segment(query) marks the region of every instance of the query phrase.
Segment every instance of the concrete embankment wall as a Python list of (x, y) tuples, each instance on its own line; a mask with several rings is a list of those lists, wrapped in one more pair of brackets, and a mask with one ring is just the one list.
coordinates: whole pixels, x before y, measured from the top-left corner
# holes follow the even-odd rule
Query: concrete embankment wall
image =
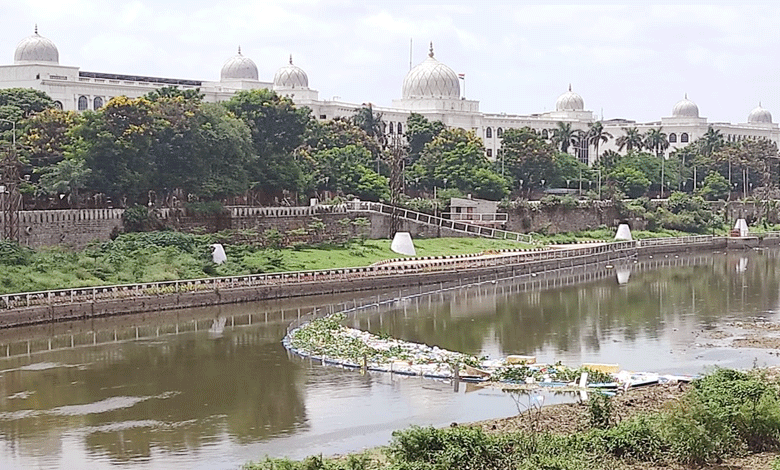
[[(111, 290), (118, 295), (127, 293), (125, 298), (100, 298), (96, 295), (94, 300), (67, 301), (67, 291), (45, 294), (35, 294), (31, 306), (18, 306), (14, 303), (25, 296), (17, 296), (9, 302), (9, 295), (1, 299), (12, 307), (0, 311), (0, 328), (42, 323), (86, 319), (105, 316), (186, 308), (304, 296), (366, 291), (389, 288), (410, 288), (428, 286), (463, 285), (497, 279), (557, 271), (562, 269), (601, 263), (634, 256), (635, 248), (610, 250), (593, 249), (591, 253), (575, 256), (564, 256), (554, 259), (542, 259), (546, 254), (539, 252), (538, 259), (516, 264), (504, 264), (452, 269), (417, 267), (408, 272), (386, 268), (387, 274), (361, 276), (360, 272), (342, 273), (343, 270), (323, 272), (319, 278), (309, 276), (312, 280), (285, 282), (283, 278), (272, 284), (230, 288), (216, 286), (196, 290), (159, 294), (149, 294), (152, 284), (139, 285), (135, 291), (127, 286), (120, 288), (102, 288), (103, 292)], [(70, 292), (80, 298), (89, 294), (90, 288)], [(446, 259), (438, 263), (444, 265)], [(481, 264), (492, 264), (488, 261)]]

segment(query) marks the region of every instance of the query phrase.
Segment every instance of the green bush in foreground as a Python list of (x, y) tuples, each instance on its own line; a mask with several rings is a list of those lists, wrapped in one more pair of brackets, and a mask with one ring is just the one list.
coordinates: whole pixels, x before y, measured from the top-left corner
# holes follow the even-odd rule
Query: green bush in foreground
[[(663, 411), (641, 415), (613, 424), (611, 404), (607, 398), (599, 395), (588, 411), (592, 429), (568, 435), (545, 433), (487, 433), (478, 428), (460, 427), (437, 429), (430, 427), (416, 427), (394, 432), (390, 445), (384, 451), (384, 458), (362, 454), (343, 459), (329, 460), (314, 456), (298, 463), (280, 458), (244, 466), (248, 470), (318, 470), (370, 470), (384, 468), (395, 470), (463, 470), (522, 469), (571, 470), (614, 469), (651, 463), (680, 464), (702, 466), (721, 461), (728, 457), (752, 452), (777, 451), (780, 447), (780, 405), (778, 384), (756, 371), (744, 372), (726, 369), (719, 369), (694, 382), (690, 391)], [(775, 460), (773, 470), (780, 470), (780, 460)]]

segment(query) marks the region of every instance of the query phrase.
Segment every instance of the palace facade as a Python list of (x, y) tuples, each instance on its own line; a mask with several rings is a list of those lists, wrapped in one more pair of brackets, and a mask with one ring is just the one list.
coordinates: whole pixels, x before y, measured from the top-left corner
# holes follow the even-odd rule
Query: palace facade
[[(220, 80), (215, 82), (82, 71), (79, 67), (60, 65), (58, 49), (52, 41), (38, 34), (36, 26), (34, 34), (22, 40), (15, 50), (13, 64), (0, 66), (0, 88), (24, 87), (43, 91), (49, 95), (60, 109), (81, 111), (98, 109), (115, 96), (139, 97), (164, 86), (174, 86), (184, 89), (198, 89), (206, 101), (214, 102), (226, 100), (241, 90), (270, 89), (289, 98), (298, 105), (310, 107), (315, 118), (323, 120), (350, 116), (364, 104), (319, 100), (318, 91), (309, 87), (308, 74), (291, 60), (277, 71), (272, 81), (261, 81), (255, 63), (238, 49), (237, 54), (226, 61), (221, 69)], [(569, 123), (573, 129), (586, 131), (597, 119), (593, 112), (586, 110), (583, 98), (569, 87), (555, 102), (555, 111), (533, 114), (482, 113), (479, 109), (479, 101), (465, 99), (461, 94), (461, 78), (450, 67), (436, 59), (432, 44), (427, 58), (409, 71), (403, 82), (401, 96), (388, 107), (375, 106), (375, 111), (382, 113), (388, 135), (403, 134), (407, 119), (411, 113), (418, 113), (431, 120), (439, 120), (449, 127), (472, 130), (484, 140), (487, 157), (495, 159), (501, 146), (503, 132), (508, 129), (530, 127), (549, 139), (559, 122)], [(670, 144), (667, 154), (701, 137), (711, 125), (729, 141), (753, 138), (766, 138), (780, 144), (780, 130), (768, 110), (759, 106), (748, 113), (746, 123), (735, 124), (718, 122), (709, 123), (706, 118), (700, 116), (698, 106), (686, 96), (671, 108), (671, 116), (652, 122), (641, 123), (623, 119), (602, 120), (605, 130), (614, 137), (599, 147), (599, 152), (617, 150), (616, 141), (628, 127), (637, 127), (640, 133), (660, 126), (667, 135)], [(582, 162), (593, 164), (597, 157), (586, 145), (573, 151)]]

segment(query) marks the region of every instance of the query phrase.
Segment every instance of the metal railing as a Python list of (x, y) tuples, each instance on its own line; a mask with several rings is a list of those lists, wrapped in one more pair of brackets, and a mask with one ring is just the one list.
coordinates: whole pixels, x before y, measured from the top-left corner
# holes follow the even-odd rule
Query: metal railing
[(307, 283), (319, 283), (331, 281), (343, 281), (377, 277), (428, 273), (439, 271), (462, 269), (476, 269), (514, 265), (528, 262), (571, 259), (608, 253), (618, 256), (628, 256), (636, 251), (636, 242), (616, 242), (602, 245), (568, 249), (538, 249), (482, 258), (466, 258), (456, 257), (419, 261), (410, 260), (406, 263), (325, 270), (315, 270), (184, 280), (54, 290), (0, 295), (0, 310), (31, 307), (140, 298), (183, 293)]
[(447, 219), (408, 209), (387, 205), (382, 203), (362, 201), (353, 201), (346, 204), (348, 212), (371, 212), (389, 215), (395, 215), (402, 219), (415, 222), (439, 227), (458, 232), (487, 238), (509, 240), (528, 243), (532, 243), (532, 239), (530, 235), (518, 233), (456, 220)]
[(453, 212), (448, 212), (442, 214), (447, 219), (455, 221), (462, 221), (478, 223), (506, 223), (508, 220), (508, 213), (475, 213)]
[(716, 237), (709, 235), (702, 235), (700, 236), (690, 236), (678, 237), (658, 238), (642, 239), (636, 241), (638, 247), (659, 246), (676, 245), (707, 244), (712, 242)]

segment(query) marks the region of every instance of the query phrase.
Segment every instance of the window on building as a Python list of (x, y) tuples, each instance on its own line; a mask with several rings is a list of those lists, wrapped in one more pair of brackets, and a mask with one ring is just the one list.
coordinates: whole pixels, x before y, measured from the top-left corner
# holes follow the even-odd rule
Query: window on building
[(541, 135), (543, 139), (547, 139), (549, 138), (549, 134), (547, 129), (543, 129)]
[(680, 137), (680, 142), (682, 143), (686, 143), (689, 141), (689, 137), (687, 133), (682, 133)]
[(492, 149), (487, 149), (486, 152), (488, 158), (492, 158)]
[(575, 151), (577, 159), (583, 164), (588, 165), (589, 163), (589, 145), (587, 139), (581, 139), (575, 147)]
[(486, 138), (492, 138), (492, 129), (491, 127), (487, 127), (485, 131), (485, 134)]
[(77, 108), (79, 111), (83, 111), (88, 109), (88, 100), (86, 96), (79, 96), (77, 104)]
[(61, 110), (63, 109), (63, 106), (61, 102), (56, 100), (54, 104), (56, 109)]
[(402, 123), (398, 122), (400, 123), (397, 123), (397, 132), (398, 134), (402, 134)]
[(100, 109), (103, 105), (104, 104), (103, 101), (102, 97), (95, 97), (93, 101), (93, 109), (96, 110)]
[(498, 138), (502, 138), (503, 134), (503, 129), (500, 127), (499, 126), (496, 133)]
[(324, 120), (328, 119), (327, 118), (325, 114), (323, 114), (319, 116), (319, 119)]
[(395, 123), (391, 122), (389, 124), (389, 134), (394, 134), (394, 124)]
[(670, 143), (676, 143), (677, 141), (677, 135), (674, 133), (670, 133), (668, 137), (669, 144)]

